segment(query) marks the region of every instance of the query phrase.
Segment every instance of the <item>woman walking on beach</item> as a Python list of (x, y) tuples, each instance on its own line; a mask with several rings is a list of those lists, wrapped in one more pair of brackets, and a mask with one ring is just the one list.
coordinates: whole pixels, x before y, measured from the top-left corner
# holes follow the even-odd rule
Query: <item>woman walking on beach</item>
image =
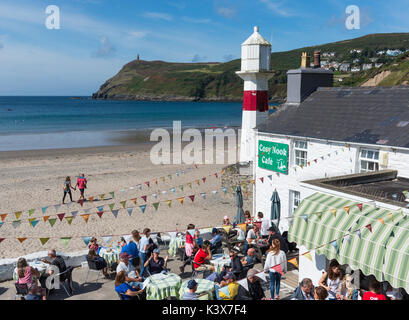
[(72, 196), (71, 189), (76, 190), (76, 188), (72, 187), (70, 178), (71, 177), (67, 176), (65, 181), (63, 185), (64, 193), (62, 201), (62, 204), (64, 204), (65, 198), (67, 194), (68, 193), (70, 197), (71, 202), (73, 201), (72, 198)]
[(80, 174), (79, 179), (78, 177), (77, 182), (76, 187), (77, 185), (80, 191), (80, 196), (79, 200), (85, 200), (84, 193), (85, 188), (87, 188), (86, 183), (87, 185), (87, 181), (85, 177), (84, 178), (84, 174)]

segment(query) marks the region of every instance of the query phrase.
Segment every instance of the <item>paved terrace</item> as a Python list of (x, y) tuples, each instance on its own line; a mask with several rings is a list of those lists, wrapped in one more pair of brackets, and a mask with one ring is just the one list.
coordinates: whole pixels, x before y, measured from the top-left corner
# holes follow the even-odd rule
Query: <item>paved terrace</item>
[[(114, 279), (112, 276), (112, 280), (106, 279), (101, 275), (97, 283), (95, 282), (97, 273), (90, 272), (87, 283), (84, 284), (88, 268), (76, 267), (73, 272), (73, 279), (74, 295), (69, 298), (63, 288), (59, 289), (49, 297), (49, 300), (120, 300), (114, 289)], [(298, 270), (295, 270), (291, 264), (288, 264), (288, 272), (283, 278), (281, 284), (280, 296), (282, 300), (287, 300), (289, 296), (298, 284)], [(0, 300), (13, 300), (15, 296), (15, 289), (14, 285), (15, 281), (7, 281), (0, 283)], [(168, 261), (168, 266), (172, 272), (180, 275), (179, 267), (181, 264), (177, 257), (170, 257)], [(184, 275), (181, 277), (183, 281), (190, 279), (191, 275), (191, 266), (186, 266)], [(267, 298), (270, 298), (269, 282), (262, 282), (263, 287)], [(263, 266), (260, 263), (254, 266), (256, 269), (261, 271)], [(161, 256), (165, 257), (165, 250), (161, 250)], [(202, 274), (198, 276), (201, 278)]]

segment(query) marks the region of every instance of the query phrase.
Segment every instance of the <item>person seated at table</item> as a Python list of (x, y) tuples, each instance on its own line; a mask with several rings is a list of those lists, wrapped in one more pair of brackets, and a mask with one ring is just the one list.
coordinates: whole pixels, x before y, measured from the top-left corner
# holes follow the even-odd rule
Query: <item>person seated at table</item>
[(185, 236), (185, 244), (181, 246), (178, 248), (179, 256), (181, 261), (184, 261), (189, 258), (192, 254), (193, 247), (195, 246), (195, 242), (194, 235), (191, 234), (191, 231), (195, 229), (195, 227), (193, 224), (189, 224), (186, 231)]
[(108, 272), (107, 263), (104, 258), (98, 255), (94, 249), (89, 249), (89, 251), (87, 257), (87, 261), (91, 261), (95, 263), (97, 270), (102, 270), (102, 271), (104, 275), (107, 279), (110, 279), (110, 276)]
[(320, 286), (314, 288), (314, 299), (319, 301), (320, 300), (328, 300), (328, 292), (324, 287)]
[[(37, 281), (40, 277), (40, 273), (37, 269), (30, 266), (28, 264), (25, 258), (20, 258), (17, 263), (17, 273), (18, 279), (16, 283), (21, 284), (26, 284), (29, 288), (38, 289), (38, 285)], [(42, 292), (43, 300), (46, 300), (46, 293), (44, 288), (43, 287)]]
[(210, 249), (212, 252), (216, 250), (219, 246), (220, 247), (222, 242), (221, 235), (216, 228), (213, 228), (212, 230), (212, 234), (213, 238), (210, 241), (211, 244)]
[(243, 266), (240, 259), (235, 253), (236, 252), (231, 251), (229, 254), (230, 259), (231, 261), (229, 265), (227, 265), (223, 266), (221, 274), (222, 278), (223, 277), (229, 272), (233, 272), (233, 273), (237, 279), (239, 277), (243, 270)]
[(250, 211), (246, 210), (245, 213), (245, 224), (247, 224), (248, 225), (253, 223), (253, 218), (251, 216)]
[(228, 215), (224, 216), (222, 224), (224, 226), (232, 226), (232, 225), (230, 221), (228, 216), (226, 216)]
[(88, 246), (89, 249), (94, 249), (97, 254), (98, 252), (99, 246), (97, 242), (97, 239), (94, 237), (92, 237)]
[(203, 239), (200, 235), (200, 233), (199, 229), (196, 229), (195, 231), (194, 238), (195, 242), (199, 248), (202, 246), (204, 240)]
[(261, 239), (261, 237), (258, 226), (257, 225), (253, 225), (253, 228), (248, 231), (246, 239), (243, 246), (244, 248), (244, 252), (247, 252), (249, 245), (252, 244), (256, 243), (257, 241)]
[(248, 290), (244, 286), (240, 285), (238, 289), (238, 293), (236, 297), (236, 300), (266, 300), (265, 296), (264, 291), (261, 285), (260, 280), (257, 276), (258, 271), (254, 269), (249, 269), (247, 273), (247, 279), (246, 277), (247, 285)]
[(140, 240), (138, 250), (139, 248), (139, 254), (141, 266), (141, 270), (140, 272), (141, 276), (144, 276), (144, 265), (146, 261), (150, 255), (152, 250), (154, 250), (152, 248), (154, 245), (153, 241), (150, 237), (151, 230), (149, 228), (145, 228), (143, 231), (143, 235)]
[(23, 298), (26, 300), (46, 300), (46, 298), (45, 291), (42, 295), (38, 286), (36, 285), (29, 285), (28, 288), (28, 294)]
[(126, 272), (125, 273), (125, 281), (131, 286), (140, 289), (142, 288), (144, 279), (140, 276), (138, 272), (133, 265), (129, 262), (130, 258), (130, 257), (127, 253), (123, 253), (121, 254), (120, 255), (120, 262), (118, 265), (116, 270), (117, 274), (122, 271)]
[(198, 283), (193, 279), (188, 281), (187, 287), (189, 290), (189, 291), (184, 293), (182, 297), (182, 300), (198, 300), (198, 296), (196, 293), (198, 287)]
[(118, 272), (115, 278), (115, 291), (119, 294), (121, 295), (124, 300), (132, 300), (143, 292), (143, 289), (135, 286), (133, 286), (126, 282), (126, 277), (127, 279), (126, 273), (125, 271), (121, 271), (119, 272)]
[(214, 272), (215, 269), (214, 266), (209, 263), (209, 260), (213, 259), (212, 258), (212, 254), (210, 248), (210, 242), (206, 240), (196, 254), (193, 260), (193, 266), (195, 270), (199, 271), (203, 271), (210, 270)]
[[(49, 264), (53, 266), (55, 266), (58, 271), (55, 273), (64, 273), (59, 276), (60, 278), (60, 283), (63, 283), (66, 279), (66, 274), (65, 272), (67, 269), (64, 259), (60, 256), (57, 256), (56, 251), (55, 249), (52, 249), (48, 251), (48, 258), (52, 261), (49, 261), (45, 258), (41, 260), (44, 263)], [(48, 277), (52, 276), (54, 273), (54, 268), (50, 268), (49, 271), (40, 276), (40, 281), (42, 288), (47, 288), (46, 282), (47, 282)]]
[(153, 250), (153, 252), (147, 261), (145, 262), (144, 267), (149, 271), (150, 275), (152, 275), (160, 273), (166, 273), (168, 272), (167, 268), (167, 264), (168, 256), (164, 258), (163, 258), (159, 256), (160, 252), (161, 251), (157, 248)]
[[(237, 297), (239, 285), (236, 281), (236, 277), (231, 271), (224, 276), (222, 282), (221, 280), (220, 285), (215, 285), (216, 291), (216, 295), (219, 301), (220, 300), (233, 300)], [(225, 294), (221, 288), (228, 286), (228, 295)]]
[[(274, 227), (270, 227), (268, 230), (268, 234), (267, 243), (271, 246), (274, 239), (278, 239), (280, 242), (280, 249), (286, 253), (287, 254), (289, 249), (286, 241), (279, 233), (277, 233), (275, 228)], [(262, 253), (265, 254), (266, 250), (265, 248), (262, 248)]]
[(138, 230), (133, 230), (131, 234), (132, 234), (132, 240), (130, 240), (127, 244), (123, 246), (120, 253), (126, 253), (131, 256), (130, 257), (131, 262), (135, 268), (139, 266), (139, 259), (140, 261), (139, 254), (138, 245), (141, 237)]
[(199, 246), (197, 245), (195, 245), (192, 251), (192, 253), (190, 257), (189, 257), (184, 261), (183, 265), (179, 267), (180, 272), (183, 274), (184, 272), (184, 270), (187, 265), (191, 265), (192, 262), (196, 254), (199, 250)]
[(261, 212), (258, 212), (257, 217), (257, 218), (254, 223), (258, 226), (260, 230), (260, 234), (262, 239), (267, 239), (268, 235), (268, 230), (271, 226), (271, 221), (266, 217), (263, 216), (265, 215)]
[(256, 263), (255, 250), (254, 248), (249, 248), (247, 251), (247, 255), (242, 258), (241, 261), (243, 268), (248, 270)]
[(370, 283), (369, 287), (369, 291), (365, 292), (363, 295), (362, 300), (387, 300), (386, 296), (382, 293), (382, 286), (380, 282), (375, 279), (373, 279)]
[(313, 297), (314, 287), (312, 281), (310, 278), (304, 278), (300, 283), (299, 285), (294, 291), (290, 297), (291, 300), (315, 300), (314, 295)]

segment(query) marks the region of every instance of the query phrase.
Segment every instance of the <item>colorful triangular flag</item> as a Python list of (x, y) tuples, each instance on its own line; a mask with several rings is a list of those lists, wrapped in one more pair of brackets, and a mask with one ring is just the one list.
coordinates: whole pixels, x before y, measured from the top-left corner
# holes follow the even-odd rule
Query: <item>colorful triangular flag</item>
[(344, 209), (349, 215), (350, 212), (350, 206), (345, 206)]
[(111, 212), (114, 216), (116, 219), (119, 211), (119, 210), (111, 210)]
[(131, 216), (133, 211), (133, 208), (127, 208), (127, 213), (128, 211), (129, 216)]
[(102, 217), (102, 216), (104, 213), (104, 211), (98, 211), (97, 214), (101, 219)]
[(70, 226), (72, 222), (74, 218), (75, 217), (65, 217), (65, 218), (67, 221)]
[(137, 198), (134, 198), (130, 200), (133, 202), (136, 206), (137, 200)]
[(139, 208), (141, 209), (142, 213), (144, 213), (146, 208), (146, 205), (140, 205)]
[(55, 218), (51, 218), (53, 219), (49, 219), (48, 222), (50, 223), (51, 227), (53, 227), (57, 219)]
[(22, 238), (17, 238), (21, 244), (28, 238), (24, 237), (20, 237)]
[(19, 227), (21, 223), (21, 221), (19, 220), (15, 220), (17, 221), (13, 221), (12, 224), (15, 229)]
[(81, 216), (87, 224), (88, 222), (88, 221), (90, 214), (85, 214), (81, 215)]
[(114, 198), (115, 198), (115, 192), (110, 192), (111, 197)]
[(157, 202), (156, 203), (152, 203), (153, 207), (154, 205), (155, 210), (158, 210), (159, 204), (161, 203)]
[(20, 215), (21, 217), (22, 211), (17, 211), (19, 212), (15, 212), (15, 215), (16, 219), (19, 219)]
[(292, 264), (298, 269), (299, 267), (298, 262), (296, 257), (294, 258), (293, 258), (289, 260), (287, 261)]
[(60, 240), (61, 238), (62, 245), (66, 248), (68, 245), (71, 239), (71, 237), (61, 237)]
[(361, 204), (357, 204), (357, 206), (362, 213), (363, 206), (362, 202)]
[(141, 196), (141, 197), (146, 203), (147, 196), (145, 195), (146, 196)]
[(29, 212), (29, 216), (31, 216), (35, 211), (35, 209), (30, 209)]
[(189, 198), (190, 198), (192, 202), (194, 202), (195, 196), (196, 195), (190, 195)]
[(45, 214), (45, 213), (48, 208), (48, 206), (40, 208), (42, 209), (42, 213)]
[(369, 224), (365, 226), (372, 234), (372, 229), (371, 224)]
[(311, 261), (313, 261), (310, 251), (307, 252), (302, 255), (304, 256)]
[(61, 214), (57, 214), (57, 215), (60, 220), (61, 221), (62, 221), (65, 215), (65, 213), (59, 213)]
[(44, 223), (45, 222), (47, 222), (50, 217), (51, 216), (43, 216)]
[(85, 236), (87, 237), (82, 237), (82, 239), (84, 242), (87, 247), (89, 243), (92, 238), (91, 236)]
[(181, 197), (177, 199), (183, 206), (184, 197)]
[(40, 238), (40, 241), (42, 245), (44, 245), (48, 242), (50, 238)]

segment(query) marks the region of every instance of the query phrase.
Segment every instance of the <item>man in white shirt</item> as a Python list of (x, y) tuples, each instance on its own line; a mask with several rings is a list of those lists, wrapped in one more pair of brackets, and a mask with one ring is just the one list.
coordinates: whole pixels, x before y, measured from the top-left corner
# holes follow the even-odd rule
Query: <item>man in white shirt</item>
[(135, 268), (132, 263), (129, 263), (130, 256), (126, 253), (122, 253), (121, 255), (120, 253), (120, 262), (117, 267), (116, 272), (118, 273), (122, 271), (126, 272), (125, 281), (130, 285), (138, 289), (142, 289), (143, 285), (143, 278), (141, 277), (140, 276)]

